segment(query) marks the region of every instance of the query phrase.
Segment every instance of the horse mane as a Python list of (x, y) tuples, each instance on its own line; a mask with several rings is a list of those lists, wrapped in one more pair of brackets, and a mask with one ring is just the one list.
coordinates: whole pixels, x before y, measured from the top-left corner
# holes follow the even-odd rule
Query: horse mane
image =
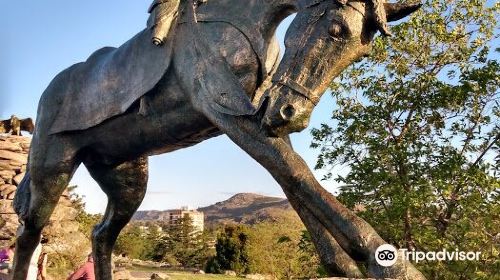
[[(385, 36), (391, 36), (391, 32), (390, 31), (387, 22), (387, 17), (385, 9), (384, 4), (387, 1), (383, 0), (362, 0), (365, 1), (369, 6), (369, 7), (372, 11), (372, 12), (377, 29)], [(335, 1), (343, 6), (348, 5), (348, 1), (358, 1), (360, 0), (335, 0)]]
[[(366, 2), (371, 10), (373, 15), (373, 19), (378, 30), (385, 36), (392, 36), (387, 23), (387, 18), (386, 11), (384, 6), (385, 0), (333, 0), (342, 6), (349, 5), (349, 2)], [(310, 7), (315, 5), (327, 1), (331, 0), (299, 0), (300, 6), (304, 8), (305, 7)]]

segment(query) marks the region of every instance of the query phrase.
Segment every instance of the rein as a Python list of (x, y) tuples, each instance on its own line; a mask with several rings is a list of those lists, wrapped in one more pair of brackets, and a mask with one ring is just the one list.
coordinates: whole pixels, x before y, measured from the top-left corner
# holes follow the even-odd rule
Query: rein
[[(315, 106), (319, 103), (319, 98), (313, 96), (313, 91), (309, 88), (290, 78), (288, 73), (286, 73), (277, 79), (272, 78), (272, 82), (286, 87), (292, 90), (292, 92), (304, 98), (309, 101)], [(306, 10), (322, 3), (326, 1), (332, 1), (330, 0), (314, 0), (309, 2), (305, 5), (301, 7), (301, 10)]]
[(290, 89), (294, 92), (308, 100), (316, 106), (319, 102), (319, 98), (315, 98), (311, 97), (312, 95), (312, 90), (300, 84), (294, 80), (289, 78), (288, 76), (281, 76), (280, 78), (276, 80), (274, 78), (271, 82), (276, 83), (286, 87)]
[[(277, 79), (273, 78), (272, 82), (286, 87), (290, 89), (295, 93), (303, 97), (312, 103), (316, 106), (319, 102), (319, 98), (313, 96), (313, 92), (311, 89), (290, 78), (288, 73), (286, 73)], [(307, 3), (307, 5), (302, 6), (301, 10), (305, 10), (311, 8), (320, 4), (326, 1), (333, 1), (331, 0), (314, 0)], [(364, 13), (363, 13), (350, 4), (348, 0), (337, 0), (336, 2), (342, 6), (348, 6), (364, 16)]]

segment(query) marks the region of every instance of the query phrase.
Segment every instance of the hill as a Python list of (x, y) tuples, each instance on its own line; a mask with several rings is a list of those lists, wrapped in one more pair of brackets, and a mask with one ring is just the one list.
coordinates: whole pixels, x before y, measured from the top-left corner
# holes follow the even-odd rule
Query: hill
[(234, 223), (252, 224), (263, 221), (274, 221), (281, 218), (285, 218), (296, 215), (294, 211), (286, 199), (266, 196), (250, 193), (239, 193), (224, 201), (205, 207), (197, 209), (205, 214), (205, 223), (210, 226), (210, 225)]
[[(298, 218), (294, 211), (286, 199), (283, 198), (273, 197), (250, 193), (239, 193), (224, 201), (205, 207), (198, 208), (198, 211), (204, 212), (205, 218), (205, 225), (209, 227), (221, 224), (239, 223), (248, 224), (252, 224), (263, 221), (274, 221), (283, 218)], [(161, 220), (164, 215), (164, 211), (138, 211), (134, 217), (134, 220)]]

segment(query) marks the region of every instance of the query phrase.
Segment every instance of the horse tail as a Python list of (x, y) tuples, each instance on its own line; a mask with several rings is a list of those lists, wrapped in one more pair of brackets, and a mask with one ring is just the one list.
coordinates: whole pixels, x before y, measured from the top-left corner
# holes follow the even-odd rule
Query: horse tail
[(31, 196), (30, 185), (31, 180), (29, 171), (27, 170), (24, 177), (18, 186), (16, 193), (14, 197), (13, 204), (14, 209), (20, 219), (23, 220), (27, 217), (30, 205)]

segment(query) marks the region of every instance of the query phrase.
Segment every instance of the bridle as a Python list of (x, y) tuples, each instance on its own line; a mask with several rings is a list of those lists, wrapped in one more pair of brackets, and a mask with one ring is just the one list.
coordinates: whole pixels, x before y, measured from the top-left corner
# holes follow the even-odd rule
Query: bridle
[(278, 79), (273, 79), (272, 82), (286, 87), (290, 89), (295, 93), (303, 97), (307, 100), (314, 104), (315, 107), (319, 102), (319, 98), (311, 97), (313, 96), (312, 91), (312, 90), (305, 86), (288, 77), (287, 75), (283, 75)]
[[(290, 78), (288, 73), (286, 71), (281, 77), (272, 79), (273, 83), (281, 85), (288, 88), (292, 90), (292, 92), (304, 98), (309, 101), (315, 106), (319, 103), (320, 98), (313, 95), (313, 91), (309, 88)], [(305, 10), (313, 7), (326, 1), (333, 1), (331, 0), (315, 0), (308, 3), (308, 4), (303, 6), (301, 10)], [(364, 15), (364, 14), (353, 6), (348, 3), (346, 0), (344, 4), (339, 2), (339, 4), (344, 6), (348, 6), (352, 8), (356, 11)]]
[[(272, 82), (288, 88), (294, 93), (304, 98), (309, 101), (315, 106), (319, 103), (319, 98), (313, 97), (313, 91), (309, 88), (290, 78), (288, 73), (286, 71), (283, 75), (278, 78), (273, 77)], [(332, 1), (330, 0), (313, 0), (299, 8), (301, 11), (309, 9), (326, 1)]]

